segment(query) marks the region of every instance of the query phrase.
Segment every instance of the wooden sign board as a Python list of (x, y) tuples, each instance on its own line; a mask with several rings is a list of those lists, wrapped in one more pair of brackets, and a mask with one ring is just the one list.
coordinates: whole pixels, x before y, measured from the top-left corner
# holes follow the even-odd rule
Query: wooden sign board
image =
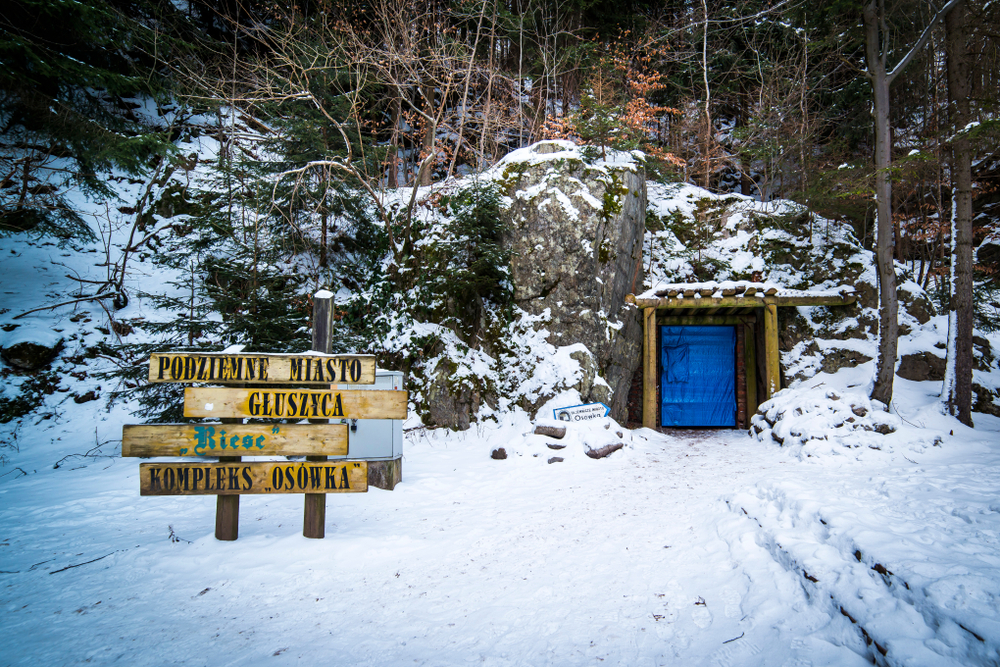
[(140, 464), (140, 495), (226, 495), (292, 493), (318, 494), (367, 492), (367, 461), (309, 462), (268, 462), (209, 463), (193, 462)]
[(325, 419), (342, 418), (365, 419), (407, 419), (408, 392), (396, 390), (361, 390), (339, 391), (298, 389), (208, 388), (185, 388), (184, 416), (198, 418), (241, 418), (254, 417), (280, 419)]
[(123, 426), (122, 457), (181, 456), (213, 457), (224, 456), (279, 456), (302, 455), (344, 456), (348, 454), (348, 426), (344, 424), (161, 424), (157, 425), (127, 425)]
[(375, 356), (287, 355), (273, 354), (155, 353), (150, 356), (149, 382), (205, 383), (224, 384), (230, 383), (277, 384), (375, 384)]

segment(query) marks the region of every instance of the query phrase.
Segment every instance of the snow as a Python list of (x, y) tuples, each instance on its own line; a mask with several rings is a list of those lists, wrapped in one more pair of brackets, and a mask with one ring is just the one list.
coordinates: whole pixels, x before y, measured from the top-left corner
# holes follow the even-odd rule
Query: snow
[[(817, 364), (824, 354), (847, 349), (874, 356), (869, 338), (815, 338), (819, 352), (810, 357), (798, 346), (781, 358), (796, 380), (763, 407), (776, 424), (756, 432), (631, 430), (607, 418), (569, 426), (561, 440), (538, 435), (519, 404), (537, 402), (542, 424), (556, 407), (580, 404), (581, 344), (557, 347), (547, 342), (549, 314), (519, 314), (509, 330), (511, 357), (493, 358), (467, 347), (443, 326), (427, 323), (396, 327), (383, 346), (388, 353), (435, 334), (461, 378), (484, 377), (501, 387), (507, 404), (481, 408), (478, 421), (466, 432), (427, 429), (414, 416), (406, 423), (402, 482), (393, 491), (329, 495), (325, 540), (302, 538), (302, 496), (242, 496), (239, 541), (219, 542), (213, 537), (215, 501), (212, 497), (139, 497), (138, 460), (119, 457), (122, 424), (137, 423), (129, 404), (69, 400), (109, 384), (94, 374), (109, 367), (107, 359), (83, 359), (85, 350), (116, 340), (100, 304), (89, 302), (12, 319), (26, 309), (71, 299), (84, 280), (106, 278), (105, 242), (112, 256), (128, 230), (119, 219), (107, 239), (73, 249), (12, 237), (0, 238), (6, 280), (0, 298), (1, 341), (64, 339), (59, 386), (28, 415), (0, 426), (0, 655), (2, 664), (361, 665), (817, 665), (997, 665), (1000, 659), (1000, 419), (976, 412), (974, 430), (941, 413), (940, 383), (898, 379), (889, 412), (868, 399), (873, 362), (825, 375)], [(802, 274), (774, 271), (759, 282), (730, 280), (685, 282), (688, 260), (670, 253), (684, 246), (668, 231), (647, 234), (645, 261), (657, 253), (647, 296), (672, 285), (726, 289), (743, 283), (794, 295)], [(712, 249), (736, 272), (765, 269), (741, 226), (744, 214), (790, 210), (790, 205), (729, 197), (730, 216)], [(133, 299), (116, 317), (160, 317), (138, 294), (156, 284), (164, 290), (173, 276), (137, 255), (127, 283)], [(700, 199), (722, 199), (692, 186), (650, 184), (650, 209), (658, 215), (694, 215)], [(947, 336), (947, 316), (936, 316), (900, 338), (900, 355), (936, 350)], [(1000, 388), (1000, 372), (994, 365), (976, 371), (975, 383)], [(574, 151), (571, 144), (559, 152), (509, 157), (544, 162)], [(863, 327), (850, 317), (830, 326), (827, 334)], [(3, 390), (8, 397), (27, 376), (8, 375)], [(586, 452), (618, 444), (623, 448), (599, 460)], [(815, 289), (837, 295), (842, 286), (833, 280)], [(825, 231), (839, 239), (849, 232), (833, 222)], [(636, 156), (609, 154), (610, 164), (627, 163)], [(869, 267), (867, 254), (842, 261)], [(136, 194), (143, 185), (120, 184), (122, 192)], [(998, 350), (1000, 333), (985, 336)], [(811, 323), (815, 309), (798, 309)], [(503, 446), (506, 460), (489, 457)]]
[[(579, 146), (569, 140), (549, 140), (518, 149), (509, 153), (483, 174), (485, 178), (497, 179), (512, 165), (522, 164), (531, 166), (568, 160), (579, 161), (583, 159)], [(602, 157), (586, 160), (589, 168), (608, 171), (626, 169), (635, 170), (642, 159), (642, 153), (638, 151), (622, 151), (607, 149)], [(536, 151), (541, 145), (553, 151), (544, 153)]]
[[(477, 661), (495, 665), (583, 664), (648, 665), (864, 665), (883, 646), (892, 665), (994, 664), (1000, 647), (1000, 561), (997, 555), (1000, 420), (982, 416), (975, 431), (939, 414), (921, 382), (903, 386), (899, 429), (882, 449), (843, 447), (844, 453), (807, 455), (733, 431), (658, 432), (625, 429), (609, 420), (571, 426), (561, 441), (534, 435), (524, 414), (462, 433), (412, 428), (405, 437), (403, 482), (394, 490), (329, 496), (327, 538), (314, 541), (301, 537), (301, 496), (242, 496), (240, 540), (224, 544), (213, 538), (215, 500), (209, 497), (138, 497), (137, 460), (84, 457), (53, 470), (54, 457), (66, 448), (52, 437), (72, 438), (76, 452), (90, 447), (68, 431), (84, 415), (81, 405), (61, 425), (24, 434), (22, 460), (0, 479), (5, 633), (0, 643), (8, 664), (398, 664), (459, 665)], [(623, 442), (625, 447), (604, 459), (592, 460), (583, 453), (606, 442)], [(848, 377), (827, 376), (821, 389), (849, 398)], [(125, 415), (117, 411), (98, 422), (103, 434), (112, 434)], [(491, 460), (491, 449), (506, 446), (507, 460)]]
[[(755, 293), (748, 298), (758, 297), (763, 298), (768, 290), (775, 290), (772, 296), (785, 297), (833, 296), (839, 297), (855, 293), (855, 287), (848, 285), (841, 285), (833, 288), (823, 289), (795, 290), (779, 286), (769, 282), (761, 283), (749, 281), (694, 281), (682, 283), (658, 282), (651, 288), (640, 294), (637, 298), (654, 298), (667, 296), (669, 291), (698, 290), (713, 290), (711, 296), (706, 298), (720, 298), (724, 296), (723, 290), (734, 289), (738, 292), (735, 296), (746, 296), (742, 293), (749, 288), (754, 288)], [(675, 298), (683, 298), (684, 294), (677, 294)], [(699, 293), (692, 298), (702, 298)]]

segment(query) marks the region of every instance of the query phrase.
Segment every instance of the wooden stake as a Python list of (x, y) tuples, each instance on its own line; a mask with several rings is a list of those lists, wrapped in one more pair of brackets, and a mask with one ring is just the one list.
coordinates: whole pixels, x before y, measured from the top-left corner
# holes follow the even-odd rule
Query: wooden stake
[(780, 390), (780, 364), (778, 336), (777, 306), (773, 304), (767, 304), (764, 309), (764, 330), (766, 382), (765, 388), (766, 392), (765, 400), (769, 400), (772, 396)]
[(757, 395), (757, 375), (756, 352), (755, 327), (747, 323), (744, 330), (745, 334), (744, 343), (744, 362), (746, 382), (747, 414), (748, 425), (750, 419), (756, 412), (758, 406)]
[[(314, 351), (330, 354), (332, 347), (333, 308), (333, 294), (324, 289), (314, 295), (313, 304), (313, 334), (312, 347)], [(305, 494), (304, 499), (303, 530), (303, 537), (319, 539), (325, 538), (326, 494)], [(327, 456), (307, 456), (307, 461), (327, 461)]]
[[(238, 537), (239, 507), (240, 495), (218, 495), (217, 500), (215, 538), (221, 541), (235, 541)], [(241, 461), (241, 457), (219, 457), (219, 463), (231, 463)], [(232, 422), (242, 422), (242, 420), (225, 420)]]
[(642, 423), (644, 427), (655, 429), (657, 424), (656, 388), (658, 381), (657, 373), (656, 326), (656, 308), (644, 308), (643, 314), (644, 349), (643, 388), (643, 410)]
[[(304, 494), (303, 537), (321, 539), (325, 537), (326, 494)], [(306, 461), (327, 461), (327, 456), (307, 456)]]

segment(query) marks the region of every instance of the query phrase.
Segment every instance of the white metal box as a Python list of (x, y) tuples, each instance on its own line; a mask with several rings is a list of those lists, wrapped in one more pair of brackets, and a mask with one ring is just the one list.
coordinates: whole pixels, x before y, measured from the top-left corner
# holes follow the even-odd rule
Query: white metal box
[[(402, 420), (376, 419), (343, 419), (339, 422), (349, 424), (349, 436), (348, 455), (341, 457), (330, 457), (331, 459), (344, 458), (355, 460), (390, 460), (400, 458), (402, 454)], [(332, 385), (337, 390), (403, 390), (403, 372), (376, 369), (375, 385), (340, 384)]]

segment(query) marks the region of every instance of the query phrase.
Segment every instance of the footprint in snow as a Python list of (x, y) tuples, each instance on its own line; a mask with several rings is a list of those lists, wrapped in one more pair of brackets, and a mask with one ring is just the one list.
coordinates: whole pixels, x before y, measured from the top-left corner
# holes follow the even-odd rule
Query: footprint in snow
[(705, 606), (696, 606), (691, 613), (693, 621), (699, 628), (704, 629), (710, 626), (713, 620), (713, 615)]

